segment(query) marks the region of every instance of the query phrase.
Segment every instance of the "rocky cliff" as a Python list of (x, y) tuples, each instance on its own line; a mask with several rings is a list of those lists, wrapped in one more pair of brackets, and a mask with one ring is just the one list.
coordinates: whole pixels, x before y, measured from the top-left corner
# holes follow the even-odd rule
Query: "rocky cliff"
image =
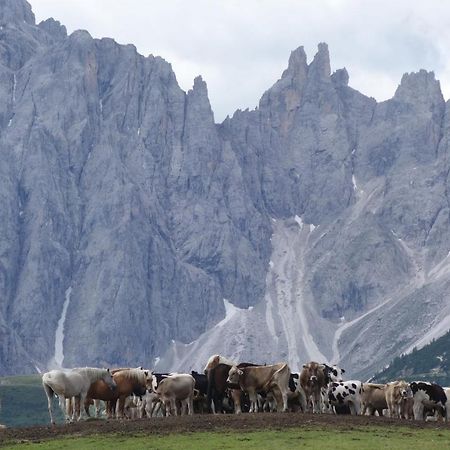
[(450, 281), (449, 199), (448, 194), (450, 116), (434, 74), (423, 71), (405, 75), (392, 100), (380, 103), (350, 88), (346, 69), (331, 72), (327, 45), (322, 43), (310, 65), (302, 48), (293, 51), (284, 74), (263, 96), (256, 111), (238, 111), (221, 124), (215, 124), (205, 83), (199, 76), (188, 93), (181, 90), (169, 63), (158, 57), (139, 55), (133, 46), (122, 46), (109, 39), (95, 40), (84, 30), (67, 36), (66, 29), (53, 19), (37, 24), (26, 0), (0, 0), (0, 194), (3, 206), (0, 217), (0, 374), (26, 372), (61, 365), (142, 364), (167, 369), (199, 368), (210, 353), (222, 352), (234, 357), (264, 361), (287, 359), (294, 368), (311, 357), (341, 363), (355, 376), (368, 376), (431, 332), (450, 315), (447, 292)]

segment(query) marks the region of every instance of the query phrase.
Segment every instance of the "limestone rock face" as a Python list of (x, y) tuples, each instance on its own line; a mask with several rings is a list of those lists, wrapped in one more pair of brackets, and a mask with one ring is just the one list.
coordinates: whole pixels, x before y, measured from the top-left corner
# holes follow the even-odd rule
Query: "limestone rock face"
[(201, 369), (210, 353), (225, 353), (238, 359), (271, 362), (286, 359), (295, 371), (307, 359), (322, 359), (343, 365), (353, 376), (368, 377), (397, 355), (444, 326), (450, 313), (447, 289), (450, 279), (449, 170), (450, 112), (432, 72), (405, 74), (392, 100), (380, 103), (350, 88), (346, 69), (331, 73), (328, 46), (322, 43), (310, 65), (302, 46), (293, 51), (282, 77), (263, 95), (256, 111), (240, 111), (216, 125), (205, 81), (199, 76), (187, 93), (180, 89), (170, 64), (159, 57), (139, 55), (133, 45), (122, 46), (110, 39), (94, 40), (86, 30), (67, 35), (65, 27), (51, 18), (37, 25), (26, 0), (0, 0), (0, 308), (0, 374), (23, 373), (60, 365), (143, 365), (172, 370)]

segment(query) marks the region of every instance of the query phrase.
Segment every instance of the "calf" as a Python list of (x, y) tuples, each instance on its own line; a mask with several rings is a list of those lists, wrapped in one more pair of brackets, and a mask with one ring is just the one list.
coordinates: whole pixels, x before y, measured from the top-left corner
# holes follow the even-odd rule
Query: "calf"
[(328, 396), (330, 404), (333, 408), (344, 406), (348, 406), (352, 415), (359, 415), (361, 410), (361, 392), (362, 394), (361, 382), (356, 380), (349, 380), (351, 381), (337, 382), (332, 382), (329, 387)]
[(193, 402), (195, 381), (191, 374), (171, 374), (161, 380), (155, 392), (160, 400), (166, 407), (169, 415), (177, 415), (177, 401), (181, 401), (181, 414), (185, 413), (186, 407), (189, 415), (193, 415)]
[(425, 408), (432, 408), (446, 418), (446, 411), (447, 397), (443, 388), (435, 383), (416, 381), (409, 384), (411, 389), (414, 401), (413, 406), (414, 420), (425, 420)]
[(249, 396), (251, 404), (250, 408), (250, 412), (258, 412), (257, 397), (257, 391), (267, 392), (272, 391), (279, 405), (283, 404), (283, 411), (288, 411), (288, 398), (290, 370), (287, 364), (283, 363), (273, 365), (239, 368), (234, 366), (230, 369), (227, 382), (232, 384), (239, 385), (243, 392), (247, 392)]
[(363, 383), (362, 388), (361, 400), (362, 408), (362, 415), (366, 415), (366, 411), (370, 415), (375, 415), (375, 412), (378, 412), (379, 417), (383, 415), (383, 410), (388, 409), (386, 398), (386, 384)]

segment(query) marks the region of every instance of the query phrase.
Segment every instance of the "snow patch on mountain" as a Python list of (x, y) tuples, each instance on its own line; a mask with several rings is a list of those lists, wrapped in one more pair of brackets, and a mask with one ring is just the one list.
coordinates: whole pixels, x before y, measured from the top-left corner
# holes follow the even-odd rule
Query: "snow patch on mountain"
[(54, 354), (53, 361), (58, 368), (62, 368), (64, 359), (64, 327), (66, 319), (67, 311), (70, 303), (72, 291), (72, 287), (69, 287), (65, 292), (65, 299), (60, 319), (59, 319), (55, 335), (55, 350)]
[(228, 300), (224, 300), (225, 315), (223, 319), (193, 342), (188, 344), (173, 342), (169, 349), (155, 366), (157, 370), (177, 371), (201, 370), (210, 356), (214, 354), (221, 354), (237, 361), (250, 361), (258, 363), (273, 363), (287, 360), (292, 370), (299, 370), (304, 362), (311, 360), (327, 363), (328, 359), (315, 340), (314, 327), (314, 314), (307, 297), (303, 294), (304, 259), (309, 237), (315, 226), (304, 226), (302, 219), (297, 216), (292, 219), (273, 221), (272, 252), (269, 268), (266, 278), (266, 294), (263, 300), (253, 308), (241, 309), (232, 304)]

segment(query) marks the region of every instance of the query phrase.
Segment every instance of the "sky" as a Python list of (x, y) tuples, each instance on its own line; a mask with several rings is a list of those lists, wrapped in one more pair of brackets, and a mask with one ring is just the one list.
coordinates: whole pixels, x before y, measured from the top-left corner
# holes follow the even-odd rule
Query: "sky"
[(96, 38), (111, 37), (121, 44), (134, 44), (142, 55), (158, 55), (171, 63), (180, 86), (185, 90), (191, 89), (195, 76), (201, 75), (208, 85), (208, 91), (216, 121), (220, 122), (237, 109), (254, 108), (265, 91), (280, 77), (288, 62), (290, 52), (301, 45), (305, 47), (309, 61), (314, 57), (319, 41), (329, 44), (332, 71), (346, 66), (350, 76), (350, 86), (381, 101), (392, 97), (404, 73), (424, 69), (434, 71), (441, 84), (444, 97), (450, 98), (450, 1), (442, 0), (174, 0), (28, 0), (32, 6), (38, 22), (52, 16), (65, 25), (70, 33), (77, 29), (86, 29)]

